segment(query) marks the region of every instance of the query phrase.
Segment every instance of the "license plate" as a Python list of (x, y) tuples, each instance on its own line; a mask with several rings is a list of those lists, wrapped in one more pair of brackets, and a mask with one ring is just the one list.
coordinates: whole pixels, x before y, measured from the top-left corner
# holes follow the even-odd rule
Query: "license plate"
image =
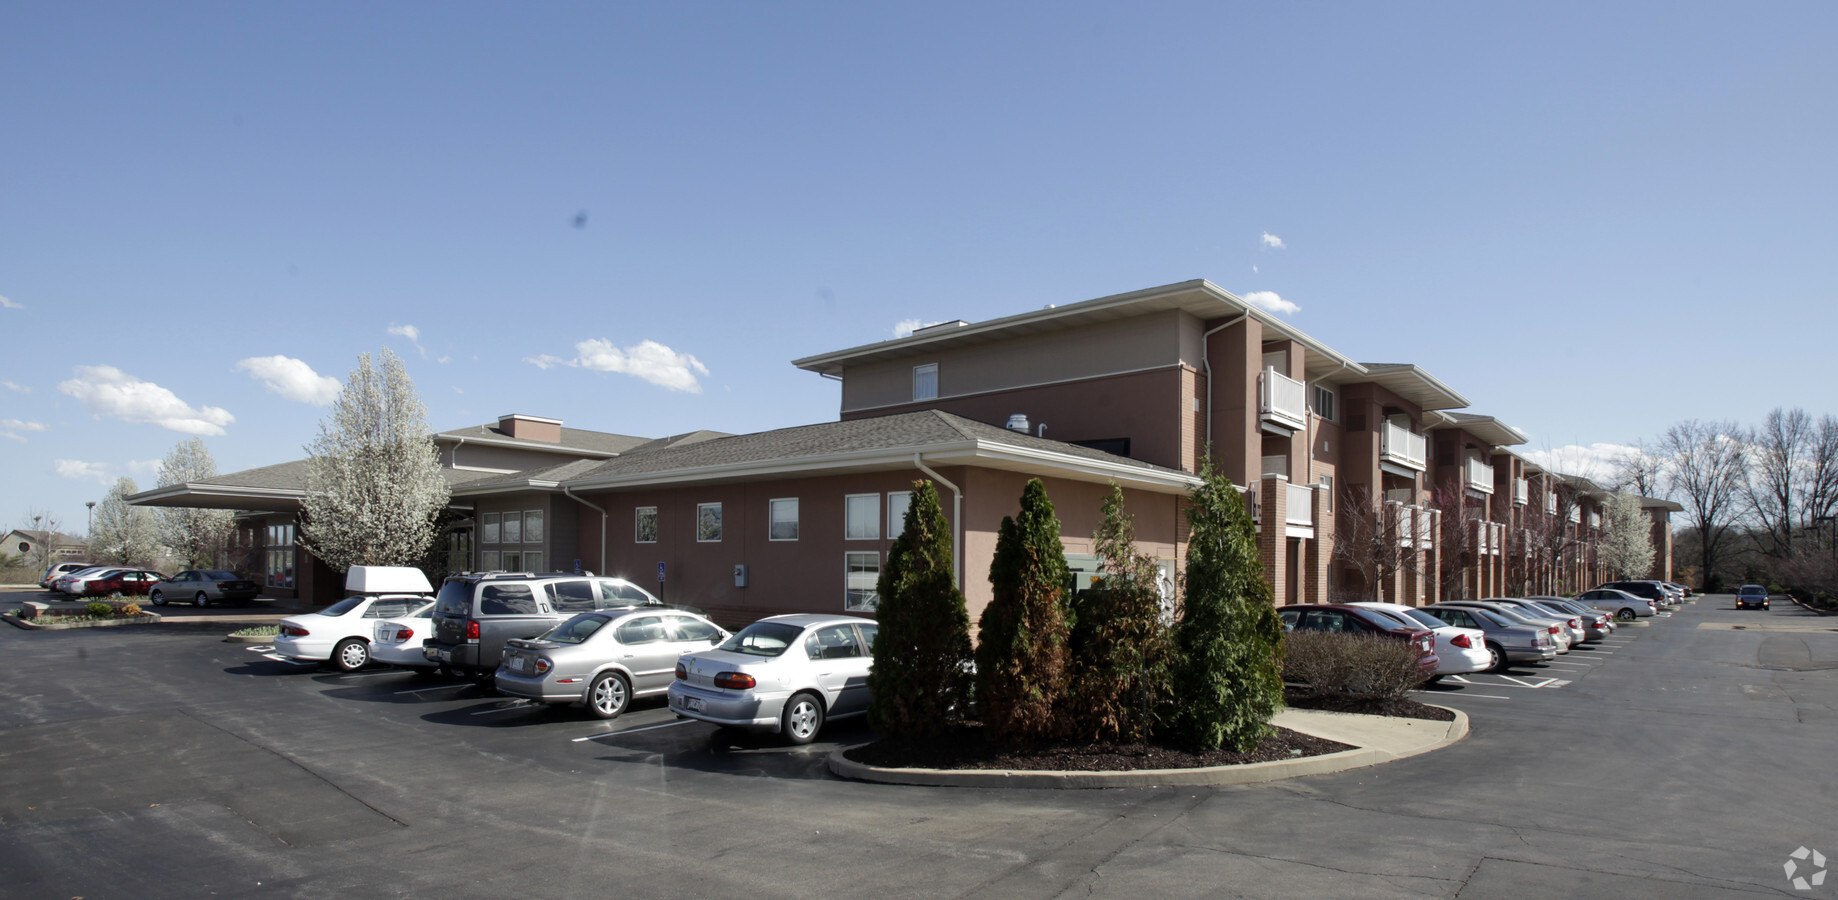
[(526, 671), (527, 662), (524, 658), (516, 656), (511, 656), (506, 659), (507, 666), (513, 671), (521, 673)]
[(431, 659), (444, 663), (449, 663), (451, 660), (451, 651), (447, 649), (432, 649), (424, 651), (424, 655)]
[(704, 708), (704, 701), (699, 698), (684, 695), (681, 699), (681, 705), (685, 710), (694, 711), (702, 711)]

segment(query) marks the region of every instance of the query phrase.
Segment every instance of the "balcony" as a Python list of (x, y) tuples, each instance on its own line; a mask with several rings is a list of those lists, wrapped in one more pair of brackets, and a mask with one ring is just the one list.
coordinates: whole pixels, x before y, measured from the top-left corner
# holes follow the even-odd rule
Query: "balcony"
[(1545, 503), (1545, 510), (1547, 515), (1555, 515), (1557, 512), (1557, 500), (1556, 495), (1548, 492), (1544, 494)]
[(1242, 488), (1238, 488), (1242, 492), (1247, 511), (1254, 525), (1261, 529), (1261, 483), (1255, 481)]
[(1305, 428), (1307, 424), (1306, 386), (1301, 382), (1278, 373), (1271, 367), (1266, 367), (1259, 377), (1259, 409), (1261, 426), (1273, 426), (1286, 435)]
[(1380, 451), (1381, 461), (1393, 463), (1420, 472), (1426, 470), (1426, 441), (1425, 436), (1413, 433), (1409, 429), (1387, 422), (1381, 428)]
[(1568, 511), (1568, 521), (1572, 524), (1580, 524), (1581, 520), (1581, 514), (1580, 507), (1572, 506)]
[(1601, 526), (1601, 513), (1593, 512), (1589, 514), (1589, 527), (1593, 530), (1600, 530)]
[(1529, 500), (1529, 483), (1528, 479), (1522, 478), (1514, 480), (1513, 495), (1513, 503), (1518, 506), (1523, 506), (1528, 504)]
[(1298, 526), (1311, 527), (1314, 523), (1312, 505), (1313, 491), (1308, 485), (1286, 484), (1286, 524)]
[(1493, 474), (1494, 470), (1492, 466), (1477, 459), (1470, 458), (1463, 461), (1464, 484), (1467, 488), (1483, 494), (1492, 495), (1494, 488)]

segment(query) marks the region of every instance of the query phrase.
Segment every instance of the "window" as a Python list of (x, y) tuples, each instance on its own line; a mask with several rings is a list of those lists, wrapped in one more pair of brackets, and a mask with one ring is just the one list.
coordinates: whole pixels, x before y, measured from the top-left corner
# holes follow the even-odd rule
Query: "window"
[(487, 585), (482, 589), (478, 612), (482, 615), (533, 615), (540, 614), (541, 610), (528, 584), (502, 584), (500, 585)]
[(493, 550), (482, 551), (480, 557), (480, 568), (484, 571), (495, 571), (501, 569), (500, 552)]
[(292, 589), (295, 585), (295, 573), (296, 551), (294, 545), (295, 533), (293, 524), (267, 526), (267, 545), (264, 575), (266, 586)]
[(797, 498), (787, 498), (769, 500), (769, 541), (797, 541), (799, 536), (799, 502)]
[(542, 543), (544, 539), (544, 512), (540, 510), (531, 510), (523, 513), (524, 531), (524, 542), (529, 543)]
[(644, 616), (629, 620), (619, 626), (616, 635), (621, 644), (630, 645), (663, 642), (667, 637), (661, 616)]
[(658, 539), (658, 508), (654, 506), (636, 507), (635, 514), (635, 543), (655, 543)]
[(502, 515), (502, 543), (522, 543), (522, 512), (507, 512)]
[(1320, 384), (1312, 385), (1312, 391), (1314, 411), (1322, 418), (1328, 420), (1337, 420), (1337, 395), (1333, 390)]
[(690, 642), (711, 643), (721, 635), (720, 630), (707, 622), (685, 616), (666, 616), (666, 626), (673, 640), (681, 642)]
[(596, 608), (596, 592), (594, 583), (586, 580), (572, 580), (552, 583), (546, 586), (551, 606), (556, 612), (567, 612), (572, 613), (590, 611)]
[(880, 536), (879, 515), (880, 498), (878, 494), (863, 494), (859, 495), (847, 495), (845, 499), (845, 540), (878, 540)]
[(697, 529), (696, 538), (698, 542), (720, 542), (722, 538), (722, 503), (717, 502), (697, 504)]
[(814, 631), (805, 639), (805, 651), (812, 660), (822, 659), (855, 658), (865, 655), (852, 625), (839, 625), (822, 628)]
[(878, 605), (877, 585), (880, 573), (879, 552), (847, 552), (845, 556), (846, 575), (845, 580), (845, 611), (874, 611)]
[(890, 539), (896, 539), (904, 532), (904, 521), (911, 504), (912, 492), (908, 491), (888, 492), (887, 499), (887, 533)]
[(500, 542), (500, 513), (485, 513), (482, 518), (482, 543), (495, 544)]
[(501, 557), (503, 568), (508, 571), (524, 571), (524, 561), (522, 551), (501, 551)]
[(937, 369), (937, 364), (928, 364), (913, 367), (913, 394), (912, 399), (916, 401), (934, 399), (938, 396)]
[(523, 564), (529, 571), (542, 571), (544, 567), (544, 554), (540, 551), (525, 551), (523, 554)]
[(1334, 512), (1335, 495), (1333, 490), (1334, 482), (1334, 476), (1330, 474), (1323, 474), (1318, 477), (1318, 483), (1325, 489), (1326, 495), (1325, 502), (1328, 513)]

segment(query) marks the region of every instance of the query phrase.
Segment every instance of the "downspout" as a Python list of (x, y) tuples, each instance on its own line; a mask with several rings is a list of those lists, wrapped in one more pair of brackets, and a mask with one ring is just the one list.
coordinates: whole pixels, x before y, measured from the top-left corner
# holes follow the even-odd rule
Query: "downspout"
[(463, 436), (455, 435), (456, 443), (450, 452), (450, 467), (458, 470), (457, 451), (465, 442)]
[(609, 523), (607, 510), (593, 504), (574, 494), (568, 486), (562, 486), (562, 492), (568, 497), (600, 513), (602, 518), (600, 530), (600, 547), (599, 568), (603, 575), (607, 569), (606, 546), (607, 532)]
[(917, 468), (928, 476), (947, 487), (953, 494), (953, 526), (952, 533), (954, 565), (953, 570), (954, 586), (961, 590), (963, 564), (961, 549), (963, 528), (962, 515), (962, 506), (963, 494), (961, 489), (925, 464), (921, 453), (915, 452), (914, 463)]
[(1205, 432), (1206, 444), (1204, 452), (1210, 454), (1212, 450), (1213, 430), (1213, 386), (1214, 382), (1207, 342), (1210, 337), (1218, 332), (1244, 321), (1249, 315), (1248, 310), (1239, 316), (1202, 334), (1202, 362), (1207, 378), (1206, 405), (1206, 428)]

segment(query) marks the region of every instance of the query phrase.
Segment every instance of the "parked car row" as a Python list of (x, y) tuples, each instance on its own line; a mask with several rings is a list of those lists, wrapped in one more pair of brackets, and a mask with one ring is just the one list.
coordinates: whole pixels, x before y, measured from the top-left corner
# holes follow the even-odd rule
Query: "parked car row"
[(170, 577), (155, 571), (123, 566), (86, 566), (68, 570), (72, 564), (57, 564), (47, 570), (42, 587), (65, 597), (147, 596), (154, 605), (164, 606), (170, 602), (188, 602), (201, 608), (213, 602), (227, 602), (241, 606), (260, 595), (260, 586), (227, 570), (187, 570)]

